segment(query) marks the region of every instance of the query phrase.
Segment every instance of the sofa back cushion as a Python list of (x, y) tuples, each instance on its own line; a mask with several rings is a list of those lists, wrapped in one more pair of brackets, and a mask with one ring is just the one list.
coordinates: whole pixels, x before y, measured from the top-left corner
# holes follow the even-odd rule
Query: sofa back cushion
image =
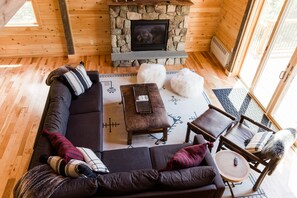
[(171, 190), (177, 190), (195, 188), (207, 185), (212, 183), (216, 175), (216, 172), (213, 166), (200, 166), (198, 167), (193, 167), (184, 169), (169, 171), (161, 171), (159, 175), (158, 186), (164, 189)]
[(69, 115), (69, 110), (65, 103), (60, 100), (56, 100), (51, 102), (50, 103), (47, 112), (44, 122), (43, 128), (50, 132), (55, 132), (59, 131), (62, 135), (65, 135), (66, 133)]
[(128, 172), (121, 172), (102, 175), (99, 175), (97, 178), (98, 186), (98, 190), (100, 194), (111, 195), (122, 195), (135, 193), (140, 192), (154, 188), (157, 182), (159, 174), (157, 170), (151, 169), (142, 169), (140, 170), (136, 170)]
[(70, 107), (72, 100), (72, 96), (70, 91), (66, 85), (62, 82), (59, 80), (55, 80), (51, 85), (49, 92), (49, 100), (50, 102), (57, 101), (62, 101), (67, 107), (68, 108)]
[(152, 167), (157, 170), (166, 170), (167, 165), (168, 161), (172, 158), (177, 151), (184, 147), (192, 145), (193, 144), (186, 143), (188, 144), (177, 144), (167, 145), (152, 147), (149, 149), (152, 163)]
[(92, 178), (75, 178), (77, 179), (72, 179), (68, 180), (65, 182), (58, 188), (55, 191), (52, 195), (51, 198), (74, 198), (89, 197), (95, 195), (97, 191), (97, 183), (96, 179)]

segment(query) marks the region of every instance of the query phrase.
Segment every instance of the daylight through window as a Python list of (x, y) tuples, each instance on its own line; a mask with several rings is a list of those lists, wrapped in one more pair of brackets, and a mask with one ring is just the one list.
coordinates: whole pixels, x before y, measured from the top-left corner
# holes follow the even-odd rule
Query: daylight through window
[(7, 26), (36, 26), (38, 25), (37, 22), (32, 4), (32, 2), (30, 1), (26, 1), (25, 3), (17, 12), (9, 21), (6, 25)]

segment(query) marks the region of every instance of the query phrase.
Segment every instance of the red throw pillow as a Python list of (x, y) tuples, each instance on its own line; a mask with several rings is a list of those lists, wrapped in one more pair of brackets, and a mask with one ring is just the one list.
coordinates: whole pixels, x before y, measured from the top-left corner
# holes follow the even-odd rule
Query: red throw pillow
[(71, 159), (84, 160), (82, 153), (65, 137), (61, 134), (57, 132), (48, 132), (47, 130), (43, 130), (42, 133), (44, 135), (48, 138), (51, 144), (54, 148), (59, 156), (65, 159), (66, 162), (68, 163)]
[(212, 143), (206, 143), (202, 144), (194, 145), (186, 147), (185, 147), (176, 152), (172, 158), (167, 164), (167, 170), (173, 170), (187, 168), (197, 166), (201, 163), (204, 158), (206, 154), (206, 150), (208, 149), (208, 145), (210, 147), (212, 147)]

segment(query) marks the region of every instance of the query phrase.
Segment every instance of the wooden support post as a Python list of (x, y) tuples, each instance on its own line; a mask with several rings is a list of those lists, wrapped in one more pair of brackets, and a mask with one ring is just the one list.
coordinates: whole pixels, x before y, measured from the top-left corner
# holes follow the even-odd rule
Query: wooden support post
[(65, 36), (66, 40), (67, 46), (68, 55), (74, 55), (75, 53), (73, 42), (71, 30), (69, 19), (68, 11), (67, 6), (66, 0), (58, 0), (62, 19), (64, 31)]

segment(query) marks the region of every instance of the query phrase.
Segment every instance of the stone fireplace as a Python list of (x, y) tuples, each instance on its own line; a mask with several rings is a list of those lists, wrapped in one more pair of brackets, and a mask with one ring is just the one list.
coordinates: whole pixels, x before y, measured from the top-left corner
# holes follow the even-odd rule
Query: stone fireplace
[[(135, 0), (130, 2), (120, 2), (110, 1), (109, 5), (111, 29), (112, 62), (114, 66), (137, 66), (145, 62), (164, 64), (183, 64), (187, 56), (185, 49), (185, 40), (187, 32), (187, 26), (188, 16), (192, 2), (183, 0), (161, 1), (145, 1), (145, 3), (141, 0)], [(184, 2), (181, 5), (180, 1)]]

